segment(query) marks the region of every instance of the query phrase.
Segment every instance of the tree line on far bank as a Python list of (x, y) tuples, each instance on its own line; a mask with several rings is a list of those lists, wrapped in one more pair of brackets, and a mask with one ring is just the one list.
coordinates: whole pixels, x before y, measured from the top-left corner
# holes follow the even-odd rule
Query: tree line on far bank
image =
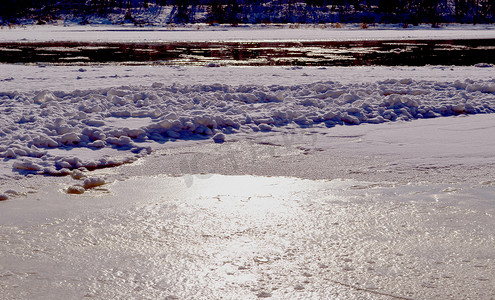
[(408, 24), (429, 23), (433, 24), (454, 22), (467, 23), (495, 23), (495, 0), (2, 0), (0, 4), (0, 23), (15, 23), (23, 19), (29, 19), (44, 23), (54, 19), (69, 15), (81, 17), (82, 20), (87, 20), (88, 16), (95, 16), (104, 17), (110, 14), (121, 14), (124, 20), (144, 23), (149, 22), (165, 8), (169, 8), (166, 23), (194, 23), (198, 22), (239, 24), (240, 23), (401, 23)]

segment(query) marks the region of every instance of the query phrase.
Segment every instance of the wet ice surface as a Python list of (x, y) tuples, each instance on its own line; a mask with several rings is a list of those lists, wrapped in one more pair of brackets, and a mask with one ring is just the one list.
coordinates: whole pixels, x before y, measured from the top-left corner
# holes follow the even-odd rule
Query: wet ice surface
[[(230, 176), (204, 174), (196, 175), (192, 185), (187, 186), (183, 177), (136, 177), (114, 183), (80, 196), (68, 195), (51, 187), (5, 206), (23, 203), (25, 209), (10, 214), (10, 219), (2, 209), (3, 224), (0, 228), (0, 285), (3, 299), (40, 299), (53, 298), (76, 299), (118, 299), (122, 298), (147, 299), (253, 299), (267, 297), (275, 299), (489, 299), (495, 296), (494, 219), (490, 211), (449, 205), (435, 200), (444, 195), (455, 197), (489, 198), (493, 191), (492, 185), (484, 188), (485, 195), (473, 189), (453, 190), (441, 185), (407, 185), (375, 184), (352, 180), (307, 180), (284, 177)], [(31, 215), (29, 211), (38, 210), (32, 204), (58, 208)]]

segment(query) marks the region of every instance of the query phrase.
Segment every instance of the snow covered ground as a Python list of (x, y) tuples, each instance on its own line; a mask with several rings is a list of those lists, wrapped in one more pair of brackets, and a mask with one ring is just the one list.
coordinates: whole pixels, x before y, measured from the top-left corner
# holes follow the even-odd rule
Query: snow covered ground
[(397, 25), (380, 25), (366, 29), (360, 29), (358, 25), (345, 25), (341, 28), (333, 28), (330, 24), (316, 25), (298, 25), (296, 29), (294, 24), (276, 25), (249, 25), (237, 27), (199, 25), (160, 27), (110, 26), (106, 25), (84, 26), (65, 26), (61, 25), (23, 26), (11, 28), (5, 27), (0, 30), (0, 42), (59, 41), (88, 41), (142, 42), (165, 41), (263, 41), (271, 40), (306, 41), (352, 41), (375, 40), (397, 40), (466, 39), (482, 39), (495, 38), (495, 25), (488, 24), (484, 25), (465, 25), (458, 24), (446, 25), (440, 28), (433, 28), (429, 25), (418, 26), (404, 29)]
[(178, 84), (193, 85), (197, 84), (208, 85), (219, 83), (227, 83), (234, 86), (245, 85), (258, 85), (262, 86), (279, 85), (285, 86), (292, 85), (309, 84), (321, 81), (337, 81), (343, 84), (371, 83), (391, 79), (404, 79), (446, 82), (473, 80), (493, 80), (495, 68), (470, 66), (465, 67), (437, 66), (413, 67), (385, 67), (381, 66), (359, 67), (231, 67), (212, 68), (208, 67), (142, 66), (56, 66), (50, 65), (32, 66), (20, 65), (0, 65), (0, 86), (3, 92), (27, 92), (47, 90), (71, 92), (77, 89), (98, 88), (106, 88), (130, 85), (141, 86), (149, 86), (155, 82), (162, 83), (166, 85)]
[[(83, 167), (89, 169), (119, 165), (125, 162), (131, 162), (172, 141), (191, 139), (201, 140), (212, 139), (220, 143), (234, 135), (249, 136), (262, 132), (272, 131), (290, 134), (305, 127), (328, 128), (338, 125), (372, 124), (466, 114), (481, 114), (495, 112), (495, 81), (489, 78), (476, 80), (469, 79), (449, 81), (415, 80), (409, 78), (380, 80), (375, 76), (375, 82), (357, 81), (345, 83), (340, 81), (322, 80), (329, 73), (332, 69), (308, 69), (313, 80), (320, 75), (322, 81), (310, 83), (276, 84), (230, 84), (220, 83), (200, 84), (168, 82), (169, 75), (161, 73), (165, 81), (157, 81), (147, 86), (125, 86), (66, 91), (49, 90), (27, 91), (16, 89), (17, 81), (24, 82), (31, 80), (23, 77), (7, 81), (6, 86), (13, 84), (13, 89), (2, 93), (1, 104), (2, 120), (0, 156), (13, 167), (14, 172), (58, 175), (69, 174), (71, 170)], [(237, 78), (245, 78), (244, 74), (257, 69), (225, 68)], [(263, 69), (268, 76), (269, 70), (294, 75), (305, 70), (277, 69)], [(195, 69), (187, 68), (185, 72), (200, 74)], [(215, 82), (227, 82), (224, 75)], [(176, 74), (181, 70), (166, 68)], [(448, 70), (436, 69), (440, 73)], [(339, 68), (343, 73), (347, 68)], [(69, 86), (70, 80), (64, 83)]]
[[(0, 199), (9, 199), (0, 203), (0, 299), (92, 298), (101, 299), (201, 298), (346, 299), (490, 299), (495, 297), (495, 216), (495, 151), (495, 81), (493, 67), (470, 66), (281, 68), (277, 67), (51, 66), (0, 65)], [(90, 39), (90, 30), (101, 30), (103, 40), (109, 38), (108, 28), (60, 27), (40, 27), (26, 30), (27, 35), (0, 32), (0, 40), (45, 39), (60, 28), (54, 39)], [(219, 31), (219, 38), (256, 38), (271, 31), (244, 29)], [(150, 39), (163, 39), (161, 30), (143, 29), (150, 32)], [(123, 38), (146, 37), (140, 28), (134, 37), (131, 29)], [(298, 39), (296, 31), (286, 30), (288, 39)], [(428, 38), (447, 30), (428, 30)], [(477, 27), (482, 36), (494, 33)], [(402, 35), (412, 32), (393, 30)]]

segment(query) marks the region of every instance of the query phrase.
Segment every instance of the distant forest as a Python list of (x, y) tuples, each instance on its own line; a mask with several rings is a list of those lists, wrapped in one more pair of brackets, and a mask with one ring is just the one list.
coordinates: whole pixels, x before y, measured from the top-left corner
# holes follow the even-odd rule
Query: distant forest
[(204, 23), (217, 24), (226, 23), (235, 25), (243, 23), (362, 23), (366, 24), (379, 23), (398, 23), (415, 25), (421, 23), (429, 23), (433, 24), (457, 22), (462, 23), (495, 23), (495, 0), (0, 0), (0, 23), (17, 23), (28, 20), (42, 24), (68, 18), (79, 19), (81, 23), (87, 22), (92, 17), (104, 18), (114, 15), (113, 19), (136, 24), (154, 24), (158, 16), (166, 15), (166, 19), (161, 23)]

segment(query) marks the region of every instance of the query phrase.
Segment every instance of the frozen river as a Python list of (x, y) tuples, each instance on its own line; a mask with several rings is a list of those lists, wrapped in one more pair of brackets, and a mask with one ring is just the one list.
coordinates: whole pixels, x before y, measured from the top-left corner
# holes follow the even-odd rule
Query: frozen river
[(161, 150), (133, 164), (86, 173), (105, 179), (105, 185), (87, 191), (82, 195), (68, 195), (65, 188), (79, 181), (68, 176), (60, 178), (50, 177), (18, 178), (8, 184), (17, 194), (9, 201), (0, 202), (0, 286), (3, 299), (40, 299), (53, 298), (76, 299), (263, 299), (490, 299), (494, 297), (494, 224), (493, 139), (489, 138), (494, 126), (491, 114), (469, 117), (441, 118), (396, 124), (336, 127), (327, 135), (325, 129), (308, 135), (302, 130), (296, 135), (264, 134), (249, 142), (241, 141), (223, 144), (191, 142)]
[[(485, 212), (438, 203), (435, 198), (464, 198), (473, 192), (438, 186), (377, 184), (348, 180), (306, 180), (284, 177), (197, 175), (193, 184), (187, 188), (183, 178), (163, 176), (141, 177), (119, 181), (81, 197), (70, 197), (50, 188), (23, 199), (24, 212), (17, 215), (15, 220), (5, 216), (0, 229), (0, 277), (1, 299), (222, 299), (453, 299), (492, 299), (495, 295), (493, 284), (494, 264), (493, 217)], [(2, 209), (13, 209), (9, 204)]]
[(0, 30), (0, 115), (0, 300), (35, 299), (495, 299), (495, 154), (495, 125), (494, 30), (490, 27), (455, 25), (448, 28), (350, 30), (324, 29), (189, 27), (174, 29), (73, 26), (36, 26)]

